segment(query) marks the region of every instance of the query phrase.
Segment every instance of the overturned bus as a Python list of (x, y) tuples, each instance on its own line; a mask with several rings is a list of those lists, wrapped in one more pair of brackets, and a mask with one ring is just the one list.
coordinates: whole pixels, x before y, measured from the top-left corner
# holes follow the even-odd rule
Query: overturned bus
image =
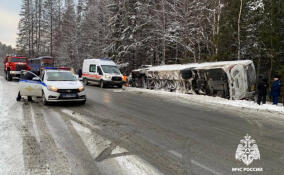
[(235, 100), (242, 99), (249, 99), (253, 97), (255, 92), (256, 76), (254, 64), (251, 60), (244, 60), (240, 61), (234, 61), (214, 62), (198, 63), (178, 65), (149, 66), (131, 71), (131, 77), (130, 84), (135, 87), (164, 90), (173, 92), (177, 92), (195, 94), (214, 96)]

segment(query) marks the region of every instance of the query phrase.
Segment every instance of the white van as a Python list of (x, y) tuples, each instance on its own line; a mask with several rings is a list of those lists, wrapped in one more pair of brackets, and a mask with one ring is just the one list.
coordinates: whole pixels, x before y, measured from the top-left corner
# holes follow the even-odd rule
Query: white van
[(102, 88), (103, 88), (109, 85), (110, 86), (118, 86), (120, 89), (123, 85), (123, 76), (115, 63), (110, 59), (85, 59), (83, 63), (82, 76), (84, 84), (87, 85), (90, 83), (93, 83), (98, 85)]

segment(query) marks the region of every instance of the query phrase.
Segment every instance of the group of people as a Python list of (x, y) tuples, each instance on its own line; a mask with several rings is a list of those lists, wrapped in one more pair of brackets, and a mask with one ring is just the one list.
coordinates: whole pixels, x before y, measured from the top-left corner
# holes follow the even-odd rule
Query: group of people
[[(280, 76), (276, 75), (275, 77), (274, 75), (274, 80), (273, 84), (271, 88), (270, 95), (272, 98), (273, 104), (276, 105), (277, 105), (279, 100), (281, 89), (282, 84), (280, 80)], [(267, 91), (267, 90), (269, 86), (268, 81), (265, 77), (258, 85), (258, 97), (257, 102), (260, 106), (261, 102), (264, 104), (266, 103)]]

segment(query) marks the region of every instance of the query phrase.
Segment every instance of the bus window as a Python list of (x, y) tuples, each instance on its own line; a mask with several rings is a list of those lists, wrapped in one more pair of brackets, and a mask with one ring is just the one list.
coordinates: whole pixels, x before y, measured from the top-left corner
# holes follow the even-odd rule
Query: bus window
[(41, 66), (46, 67), (53, 67), (54, 65), (54, 63), (53, 58), (43, 58), (41, 62)]

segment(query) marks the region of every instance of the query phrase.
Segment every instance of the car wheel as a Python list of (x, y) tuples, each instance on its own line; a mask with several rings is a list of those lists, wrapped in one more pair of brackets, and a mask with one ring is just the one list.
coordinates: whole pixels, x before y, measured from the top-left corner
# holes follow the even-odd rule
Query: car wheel
[(82, 101), (78, 104), (83, 105), (86, 103), (86, 100), (85, 100), (83, 101)]
[(17, 95), (16, 101), (21, 101), (21, 97), (22, 99), (20, 92), (18, 92), (18, 97)]
[(32, 97), (30, 96), (28, 96), (28, 101), (31, 102), (32, 101)]
[(118, 88), (122, 88), (124, 86), (122, 85), (118, 85)]
[(12, 75), (11, 77), (10, 71), (7, 71), (6, 76), (7, 81), (11, 81), (12, 79)]
[(84, 85), (88, 85), (89, 84), (87, 79), (85, 78), (83, 79)]
[(42, 102), (44, 105), (48, 105), (49, 104), (47, 100), (46, 99), (44, 92), (42, 92)]
[(100, 81), (100, 88), (104, 88), (105, 86), (103, 81)]

